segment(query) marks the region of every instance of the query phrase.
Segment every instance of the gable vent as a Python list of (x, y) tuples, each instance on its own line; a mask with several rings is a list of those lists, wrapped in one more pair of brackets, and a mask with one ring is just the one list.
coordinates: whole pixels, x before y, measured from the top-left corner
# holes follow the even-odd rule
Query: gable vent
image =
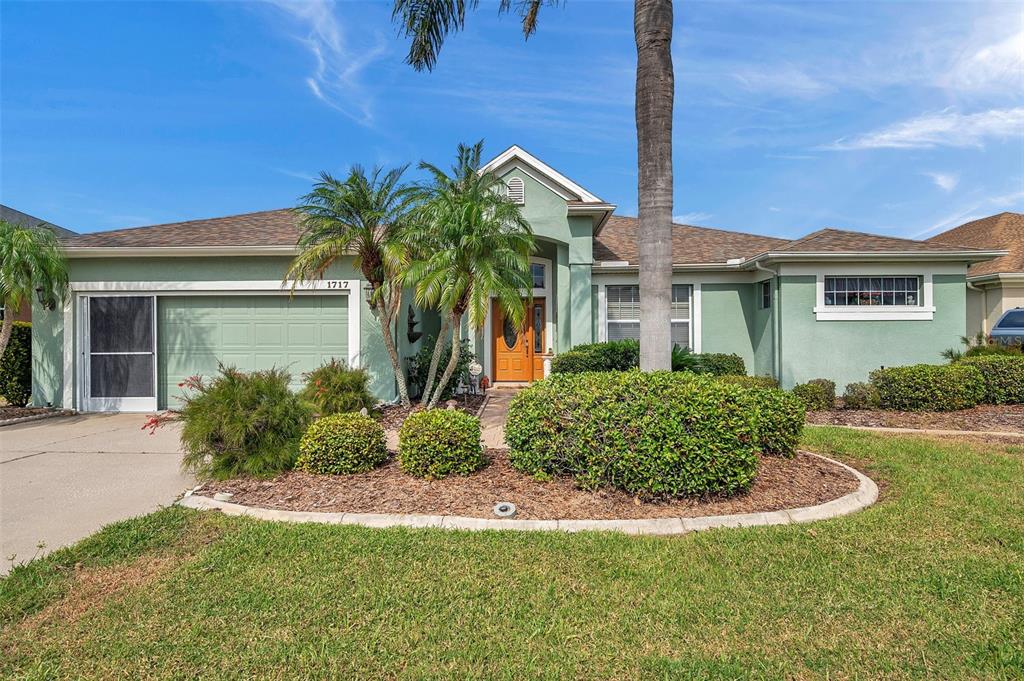
[(507, 194), (510, 201), (518, 205), (523, 205), (525, 202), (525, 190), (524, 181), (519, 177), (511, 177), (507, 183)]

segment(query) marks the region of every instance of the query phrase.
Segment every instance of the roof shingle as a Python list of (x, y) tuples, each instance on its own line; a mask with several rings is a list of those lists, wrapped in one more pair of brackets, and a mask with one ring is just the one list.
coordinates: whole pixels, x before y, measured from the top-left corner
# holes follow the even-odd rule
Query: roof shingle
[[(673, 224), (673, 261), (674, 265), (722, 263), (734, 258), (748, 258), (789, 243), (783, 239), (681, 224)], [(593, 257), (596, 262), (609, 261), (625, 262), (636, 264), (639, 259), (639, 243), (637, 237), (637, 218), (612, 215), (599, 234), (594, 238)]]
[(67, 239), (64, 243), (69, 247), (123, 248), (150, 247), (254, 246), (276, 246), (295, 245), (299, 235), (299, 216), (293, 209), (279, 209), (217, 218), (197, 220), (85, 234)]
[(937, 243), (977, 248), (1000, 249), (1010, 251), (1007, 255), (992, 260), (971, 265), (967, 273), (970, 277), (1002, 273), (1024, 273), (1024, 213), (1003, 212), (999, 214), (972, 221), (932, 237), (927, 241)]

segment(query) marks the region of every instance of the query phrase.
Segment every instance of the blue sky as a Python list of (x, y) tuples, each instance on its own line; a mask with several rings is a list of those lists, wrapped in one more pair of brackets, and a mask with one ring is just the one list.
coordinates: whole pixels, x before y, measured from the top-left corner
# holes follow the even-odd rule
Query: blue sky
[[(69, 228), (91, 231), (292, 206), (321, 169), (340, 174), (353, 163), (395, 165), (424, 159), (448, 166), (457, 142), (484, 138), (490, 155), (517, 143), (629, 215), (637, 204), (633, 95), (635, 60), (631, 3), (569, 0), (561, 7), (543, 9), (537, 34), (525, 43), (513, 17), (498, 18), (495, 3), (485, 2), (445, 48), (434, 73), (416, 73), (402, 61), (407, 47), (391, 25), (389, 3), (185, 2), (3, 2), (0, 11), (0, 202)], [(676, 72), (674, 139), (676, 216), (690, 223), (790, 237), (831, 226), (913, 237), (926, 236), (975, 217), (1024, 208), (1024, 14), (1019, 3), (886, 2), (756, 3), (677, 2), (673, 50)]]

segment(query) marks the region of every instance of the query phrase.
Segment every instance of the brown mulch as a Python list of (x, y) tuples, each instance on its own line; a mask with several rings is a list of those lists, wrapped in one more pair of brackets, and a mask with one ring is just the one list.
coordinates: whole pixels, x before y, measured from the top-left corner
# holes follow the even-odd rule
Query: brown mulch
[(877, 410), (854, 410), (838, 409), (823, 411), (812, 411), (807, 413), (807, 423), (819, 425), (838, 425), (975, 431), (1024, 432), (1024, 405), (982, 405), (971, 409), (951, 412), (912, 412)]
[(49, 413), (55, 410), (48, 407), (26, 407), (6, 406), (0, 406), (0, 422), (13, 419)]
[[(387, 430), (398, 430), (408, 414), (420, 408), (418, 404), (414, 404), (412, 408), (405, 407), (399, 404), (385, 406), (381, 411), (380, 424)], [(484, 401), (484, 395), (460, 395), (454, 399), (456, 408), (460, 410), (475, 416)]]
[(792, 459), (762, 456), (757, 479), (749, 492), (730, 498), (682, 499), (646, 504), (623, 492), (610, 489), (590, 492), (577, 489), (571, 479), (562, 478), (542, 483), (511, 468), (505, 450), (490, 449), (491, 464), (473, 475), (429, 481), (402, 474), (394, 457), (382, 467), (368, 473), (345, 476), (317, 475), (294, 471), (270, 480), (239, 479), (208, 483), (196, 493), (211, 496), (217, 492), (232, 492), (232, 503), (283, 510), (367, 513), (405, 513), (493, 517), (492, 507), (501, 500), (516, 503), (518, 519), (619, 519), (699, 516), (771, 511), (820, 504), (858, 489), (857, 479), (845, 469), (802, 452)]

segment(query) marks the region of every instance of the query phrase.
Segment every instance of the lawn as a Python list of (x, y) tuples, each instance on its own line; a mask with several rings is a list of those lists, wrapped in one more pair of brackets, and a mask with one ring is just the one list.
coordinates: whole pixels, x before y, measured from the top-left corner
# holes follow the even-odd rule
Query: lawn
[(185, 677), (622, 678), (1021, 678), (1024, 672), (1024, 447), (934, 441), (809, 427), (804, 445), (862, 467), (885, 485), (881, 503), (859, 514), (812, 525), (726, 530), (669, 538), (638, 538), (611, 534), (483, 533), (274, 524), (173, 509), (114, 525), (78, 545), (14, 571), (0, 586), (0, 676), (19, 678)]

